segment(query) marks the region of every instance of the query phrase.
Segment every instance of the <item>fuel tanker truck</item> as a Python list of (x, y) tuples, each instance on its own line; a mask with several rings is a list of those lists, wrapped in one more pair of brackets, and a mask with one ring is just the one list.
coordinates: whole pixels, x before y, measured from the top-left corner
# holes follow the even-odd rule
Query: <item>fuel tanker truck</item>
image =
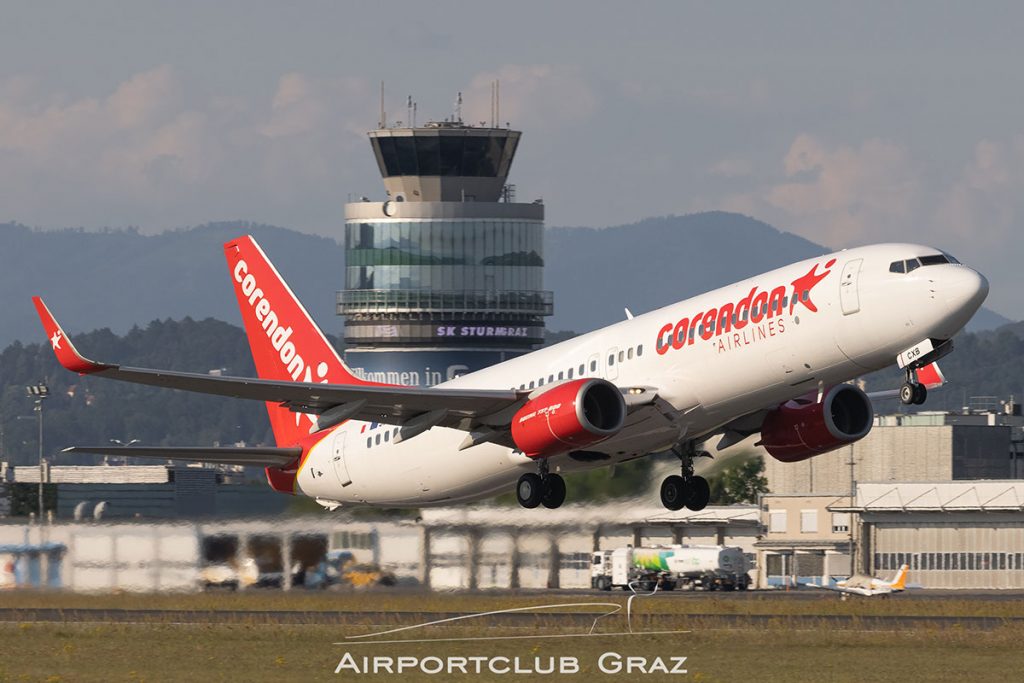
[(650, 547), (630, 547), (594, 552), (592, 560), (592, 587), (601, 590), (620, 588), (627, 590), (632, 586), (641, 591), (686, 589), (723, 590), (746, 590), (751, 582), (748, 573), (751, 567), (742, 549), (738, 547), (689, 545)]

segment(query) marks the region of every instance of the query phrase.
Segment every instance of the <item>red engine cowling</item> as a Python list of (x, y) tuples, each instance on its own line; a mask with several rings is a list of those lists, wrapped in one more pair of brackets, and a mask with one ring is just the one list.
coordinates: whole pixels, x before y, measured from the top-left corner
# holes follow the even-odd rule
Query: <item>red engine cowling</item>
[(619, 432), (623, 426), (626, 414), (625, 402), (618, 388), (606, 380), (592, 378), (575, 380), (552, 386), (549, 390), (529, 400), (514, 416), (511, 426), (511, 434), (516, 445), (525, 455), (535, 458), (543, 458), (595, 444)]
[(863, 438), (870, 432), (873, 421), (873, 410), (870, 400), (864, 392), (852, 385), (842, 384), (831, 387), (818, 403), (815, 396), (809, 399), (796, 399), (782, 404), (767, 415), (762, 425), (760, 442), (773, 457), (782, 462), (797, 462), (835, 449)]

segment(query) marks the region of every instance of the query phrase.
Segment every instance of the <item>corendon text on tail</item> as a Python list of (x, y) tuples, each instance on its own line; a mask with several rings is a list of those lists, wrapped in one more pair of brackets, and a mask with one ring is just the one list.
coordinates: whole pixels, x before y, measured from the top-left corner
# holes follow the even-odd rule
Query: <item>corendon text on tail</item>
[[(556, 508), (572, 498), (561, 475), (670, 450), (680, 457), (680, 471), (662, 481), (660, 499), (668, 509), (702, 509), (710, 497), (699, 445), (717, 436), (719, 449), (754, 435), (769, 454), (785, 462), (802, 460), (863, 438), (872, 425), (872, 398), (848, 381), (894, 363), (905, 370), (905, 383), (881, 394), (919, 405), (944, 378), (935, 361), (952, 350), (951, 340), (982, 304), (989, 290), (985, 277), (938, 249), (914, 244), (874, 244), (800, 262), (632, 318), (430, 388), (387, 385), (360, 380), (351, 373), (254, 240), (246, 236), (225, 243), (225, 258), (259, 376), (258, 380), (134, 368), (91, 361), (77, 351), (40, 298), (34, 301), (58, 361), (69, 370), (118, 380), (263, 401), (269, 413), (276, 443), (242, 448), (174, 447), (175, 459), (264, 466), (275, 490), (313, 497), (329, 509), (342, 505), (429, 506), (481, 499), (513, 489), (524, 508)], [(167, 458), (171, 451), (163, 448), (97, 446), (70, 450)]]

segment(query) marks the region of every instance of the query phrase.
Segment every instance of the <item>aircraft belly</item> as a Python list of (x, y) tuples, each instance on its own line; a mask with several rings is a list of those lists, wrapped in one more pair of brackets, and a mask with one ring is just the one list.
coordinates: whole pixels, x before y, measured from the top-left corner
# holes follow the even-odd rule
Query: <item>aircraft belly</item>
[(515, 457), (507, 447), (485, 443), (463, 451), (456, 450), (466, 433), (454, 429), (436, 428), (402, 443), (361, 449), (357, 459), (350, 460), (349, 467), (353, 480), (359, 483), (356, 502), (378, 505), (426, 504), (432, 501), (480, 497), (500, 486), (508, 488), (519, 475), (520, 459), (526, 461), (524, 456)]

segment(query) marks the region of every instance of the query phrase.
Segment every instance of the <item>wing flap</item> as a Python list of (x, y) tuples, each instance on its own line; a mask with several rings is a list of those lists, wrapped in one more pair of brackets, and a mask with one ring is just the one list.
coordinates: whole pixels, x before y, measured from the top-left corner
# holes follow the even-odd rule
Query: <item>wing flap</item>
[(294, 462), (303, 454), (300, 447), (288, 448), (258, 447), (226, 448), (200, 447), (177, 447), (91, 446), (66, 448), (61, 452), (70, 453), (89, 453), (133, 457), (142, 457), (202, 463), (270, 467), (282, 467)]
[(32, 298), (60, 365), (70, 371), (133, 383), (207, 394), (277, 403), (301, 413), (321, 414), (335, 407), (347, 404), (362, 403), (346, 418), (396, 424), (401, 424), (417, 416), (439, 410), (448, 411), (438, 425), (466, 429), (467, 418), (472, 422), (500, 412), (526, 400), (525, 394), (511, 390), (463, 389), (440, 389), (402, 386), (326, 384), (234, 377), (127, 367), (90, 360), (78, 352), (40, 297)]
[(452, 390), (411, 387), (330, 385), (197, 374), (105, 365), (101, 369), (90, 371), (93, 375), (127, 382), (222, 396), (278, 403), (302, 413), (321, 414), (334, 407), (359, 401), (364, 403), (348, 418), (400, 424), (418, 415), (440, 409), (447, 409), (449, 414), (441, 424), (454, 427), (461, 419), (487, 416), (519, 401), (517, 392), (497, 390)]

